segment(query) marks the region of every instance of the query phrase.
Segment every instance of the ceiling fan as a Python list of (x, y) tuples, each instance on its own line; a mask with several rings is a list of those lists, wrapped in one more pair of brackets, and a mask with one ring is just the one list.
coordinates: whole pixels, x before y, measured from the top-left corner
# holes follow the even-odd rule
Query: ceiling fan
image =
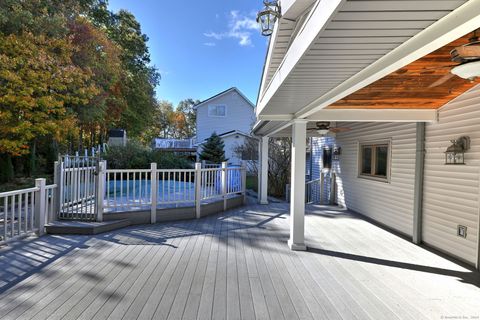
[[(450, 72), (439, 79), (430, 85), (429, 88), (436, 87), (446, 82), (455, 76), (456, 76), (473, 81), (475, 78), (480, 77), (480, 42), (477, 33), (480, 30), (475, 30), (470, 38), (468, 43), (453, 49), (450, 53), (451, 57), (451, 61), (458, 64), (447, 65), (439, 68), (451, 68)], [(424, 72), (428, 74), (428, 71)]]
[(325, 136), (332, 133), (336, 133), (349, 131), (352, 129), (345, 127), (335, 127), (331, 126), (331, 122), (325, 121), (318, 121), (320, 122), (316, 122), (316, 127), (312, 128), (308, 128), (307, 131), (316, 131), (319, 135), (324, 136)]

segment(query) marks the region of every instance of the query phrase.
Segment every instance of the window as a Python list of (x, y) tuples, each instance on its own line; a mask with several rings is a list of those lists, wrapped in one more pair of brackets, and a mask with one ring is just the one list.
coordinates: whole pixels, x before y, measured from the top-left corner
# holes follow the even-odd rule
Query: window
[(390, 158), (389, 154), (390, 148), (390, 141), (381, 141), (383, 142), (369, 143), (361, 143), (359, 146), (359, 177), (375, 179), (375, 180), (388, 181), (389, 179), (389, 164)]
[(226, 106), (224, 105), (209, 105), (208, 108), (208, 116), (211, 117), (225, 117), (226, 115)]

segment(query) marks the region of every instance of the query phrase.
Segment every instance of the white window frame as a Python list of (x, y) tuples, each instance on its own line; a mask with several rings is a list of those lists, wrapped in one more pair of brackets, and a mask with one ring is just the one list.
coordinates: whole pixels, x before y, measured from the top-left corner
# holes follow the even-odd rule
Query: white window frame
[[(358, 173), (357, 178), (377, 181), (386, 183), (390, 183), (391, 177), (391, 170), (392, 148), (392, 139), (381, 139), (383, 140), (365, 141), (361, 141), (357, 142), (357, 155), (358, 153), (357, 162), (357, 171)], [(372, 152), (372, 157), (371, 164), (373, 173), (376, 166), (376, 157), (375, 146), (383, 146), (387, 145), (387, 161), (386, 176), (375, 175), (375, 173), (369, 174), (362, 173), (362, 167), (363, 161), (362, 157), (363, 153), (363, 148), (369, 146), (373, 147)]]
[[(208, 116), (210, 117), (214, 117), (223, 118), (227, 116), (227, 106), (223, 104), (217, 104), (215, 105), (208, 105)], [(214, 109), (217, 110), (218, 107), (223, 107), (224, 109), (224, 115), (221, 115), (213, 114), (212, 110)]]

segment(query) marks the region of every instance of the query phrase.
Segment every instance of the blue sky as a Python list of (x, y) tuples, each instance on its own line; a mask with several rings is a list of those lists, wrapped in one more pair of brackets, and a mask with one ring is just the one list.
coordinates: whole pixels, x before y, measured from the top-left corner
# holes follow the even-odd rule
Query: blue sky
[(159, 70), (162, 76), (161, 82), (157, 89), (157, 95), (159, 99), (172, 101), (175, 105), (184, 98), (204, 99), (235, 85), (255, 104), (262, 71), (268, 39), (261, 36), (255, 21), (255, 14), (262, 6), (262, 0), (227, 0), (185, 1), (145, 0), (141, 1), (123, 0), (109, 0), (110, 10), (126, 9), (134, 14), (141, 24), (143, 32), (148, 35), (152, 62)]

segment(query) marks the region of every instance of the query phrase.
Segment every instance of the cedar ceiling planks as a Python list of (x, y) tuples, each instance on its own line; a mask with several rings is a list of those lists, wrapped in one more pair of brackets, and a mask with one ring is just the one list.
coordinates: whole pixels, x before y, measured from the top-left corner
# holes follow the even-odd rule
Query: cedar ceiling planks
[(445, 82), (434, 87), (429, 87), (443, 77), (450, 74), (450, 67), (458, 64), (450, 61), (450, 51), (456, 47), (468, 43), (468, 38), (472, 36), (469, 34), (400, 69), (333, 104), (328, 107), (330, 109), (437, 109), (468, 90), (480, 82), (480, 81), (471, 81), (463, 79), (457, 76), (453, 76)]

